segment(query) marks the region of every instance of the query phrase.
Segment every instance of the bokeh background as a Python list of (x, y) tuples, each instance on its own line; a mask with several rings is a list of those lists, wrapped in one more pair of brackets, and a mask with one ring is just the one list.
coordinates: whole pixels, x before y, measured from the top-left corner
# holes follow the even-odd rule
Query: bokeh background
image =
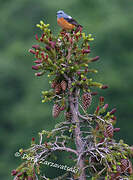
[(93, 34), (95, 40), (91, 45), (92, 55), (98, 55), (102, 58), (94, 65), (99, 71), (96, 79), (109, 85), (110, 88), (105, 91), (99, 91), (100, 95), (94, 98), (98, 99), (101, 94), (105, 96), (106, 103), (109, 103), (109, 108), (111, 109), (115, 107), (117, 108), (117, 123), (116, 127), (120, 127), (121, 131), (116, 136), (117, 139), (124, 139), (125, 142), (131, 145), (133, 144), (133, 118), (132, 120), (133, 112), (133, 0), (113, 0), (109, 1), (105, 0), (51, 0), (15, 0), (11, 1), (7, 0), (0, 0), (0, 179), (5, 180), (11, 179), (10, 174), (11, 170), (17, 167), (21, 160), (13, 155), (21, 148), (27, 148), (29, 145), (32, 137), (38, 138), (38, 133), (43, 129), (52, 129), (57, 121), (52, 118), (51, 113), (52, 103), (41, 104), (41, 91), (48, 88), (48, 82), (47, 78), (38, 78), (34, 76), (34, 71), (30, 68), (33, 64), (33, 57), (28, 51), (31, 46), (36, 43), (34, 37), (36, 33), (41, 34), (37, 27), (36, 29), (36, 25), (40, 20), (44, 20), (45, 23), (49, 23), (54, 34), (56, 34), (60, 29), (56, 22), (56, 12), (61, 9), (75, 18), (78, 22), (84, 26), (84, 32)]

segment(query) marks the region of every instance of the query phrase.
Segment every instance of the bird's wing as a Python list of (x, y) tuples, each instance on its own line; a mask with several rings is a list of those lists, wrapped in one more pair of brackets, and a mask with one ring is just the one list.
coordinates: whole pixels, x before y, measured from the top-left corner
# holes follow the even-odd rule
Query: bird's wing
[(65, 18), (67, 17), (63, 18), (68, 21), (70, 23), (76, 26), (78, 26), (82, 27), (77, 21), (72, 18)]

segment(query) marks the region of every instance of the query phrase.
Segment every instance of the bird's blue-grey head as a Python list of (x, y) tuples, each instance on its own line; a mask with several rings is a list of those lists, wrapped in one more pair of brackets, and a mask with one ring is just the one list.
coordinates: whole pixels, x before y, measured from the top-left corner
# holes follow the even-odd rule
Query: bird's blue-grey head
[(57, 13), (57, 18), (62, 18), (60, 17), (67, 18), (71, 18), (69, 19), (73, 18), (65, 13), (63, 12), (65, 11), (59, 10)]

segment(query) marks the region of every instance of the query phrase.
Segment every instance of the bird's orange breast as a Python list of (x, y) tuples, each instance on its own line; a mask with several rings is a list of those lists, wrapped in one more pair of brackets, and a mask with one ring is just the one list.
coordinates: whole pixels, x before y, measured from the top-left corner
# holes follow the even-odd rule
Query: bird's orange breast
[(58, 25), (64, 29), (72, 30), (75, 26), (72, 24), (71, 24), (66, 20), (62, 17), (60, 18), (58, 18), (57, 21)]

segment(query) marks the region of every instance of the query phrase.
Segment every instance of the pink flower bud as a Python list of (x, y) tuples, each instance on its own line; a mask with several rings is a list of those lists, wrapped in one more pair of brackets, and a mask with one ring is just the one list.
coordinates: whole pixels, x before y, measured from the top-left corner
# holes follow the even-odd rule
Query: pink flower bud
[(11, 175), (14, 176), (19, 172), (15, 170), (12, 170)]
[(36, 40), (39, 40), (37, 33), (35, 36)]
[(83, 78), (83, 81), (86, 81), (86, 78)]
[(32, 66), (32, 69), (37, 70), (38, 70), (38, 67), (36, 66)]
[(65, 106), (63, 106), (60, 108), (60, 112), (61, 111), (65, 110)]
[(36, 75), (34, 76), (42, 76), (43, 74), (43, 72), (39, 72), (34, 74)]
[(96, 94), (97, 96), (98, 92), (91, 92), (91, 95), (95, 96)]
[(92, 59), (91, 60), (91, 61), (95, 61), (99, 60), (99, 58), (101, 57), (97, 56)]
[(38, 60), (40, 59), (36, 60), (35, 59), (34, 63), (38, 64), (42, 63), (42, 60)]
[(114, 114), (116, 112), (116, 108), (115, 108), (110, 111), (110, 115)]
[(107, 89), (109, 87), (106, 85), (104, 85), (100, 88), (103, 89)]
[(36, 138), (32, 137), (32, 141), (35, 141), (35, 139)]
[(41, 56), (44, 60), (44, 52), (41, 52)]
[(34, 66), (32, 66), (32, 69), (37, 70), (41, 68), (42, 66), (42, 64), (38, 64)]
[(43, 37), (44, 39), (45, 34), (43, 33), (40, 39), (41, 42), (43, 42)]
[(96, 111), (97, 114), (98, 112), (100, 108), (101, 107), (97, 106)]
[(36, 53), (33, 49), (29, 49), (29, 52), (33, 54), (37, 54)]
[(104, 101), (104, 97), (102, 95), (99, 99), (99, 100), (102, 104)]
[(43, 33), (41, 37), (43, 39), (45, 35), (45, 33)]
[(40, 41), (43, 42), (43, 38), (41, 36)]
[(39, 49), (40, 49), (40, 46), (38, 45), (33, 45), (32, 48)]
[(108, 108), (108, 104), (105, 104), (103, 108), (106, 110)]
[(84, 54), (90, 53), (90, 50), (88, 49), (83, 49), (82, 52)]
[(114, 132), (119, 132), (120, 130), (120, 128), (114, 128)]
[(88, 48), (90, 51), (90, 46), (88, 44)]
[(36, 58), (38, 58), (39, 52), (37, 49), (36, 54)]

